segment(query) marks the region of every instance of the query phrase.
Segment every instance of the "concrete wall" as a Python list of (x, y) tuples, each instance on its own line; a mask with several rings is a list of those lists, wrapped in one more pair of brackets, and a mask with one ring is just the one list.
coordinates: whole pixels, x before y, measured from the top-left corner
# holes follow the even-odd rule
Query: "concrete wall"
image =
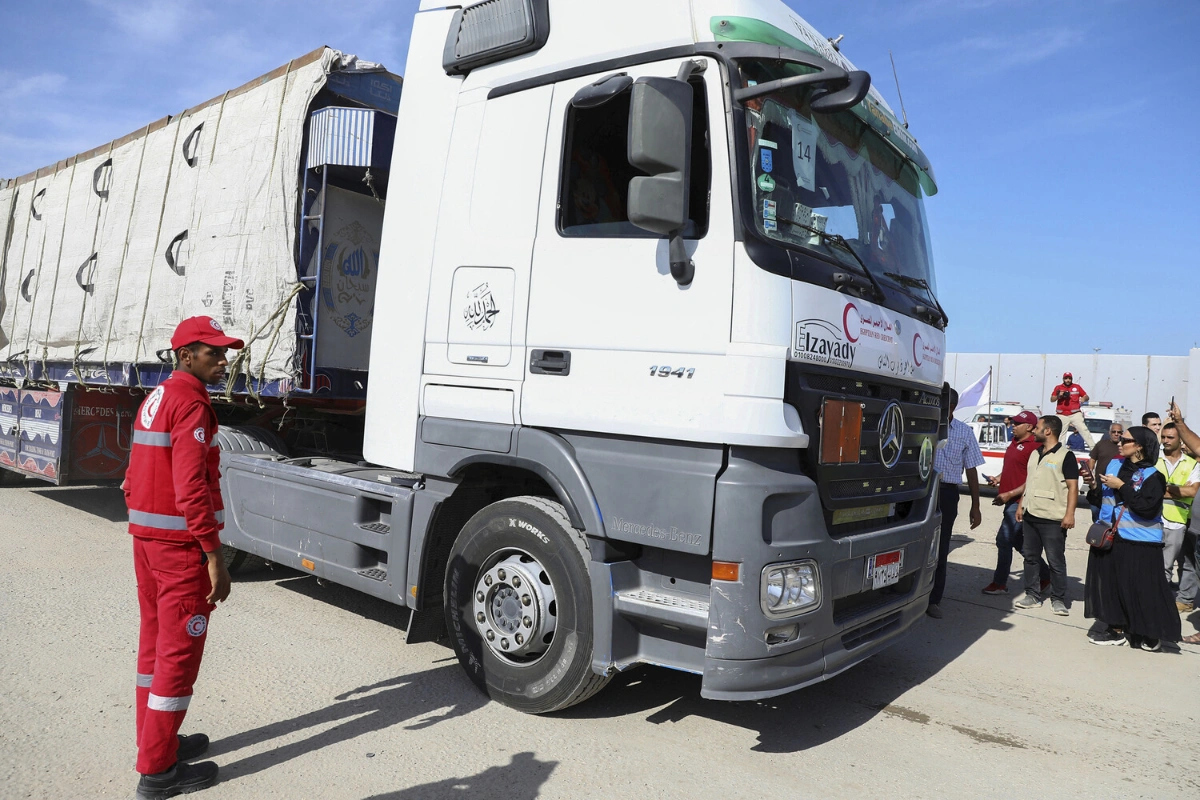
[[(1092, 402), (1108, 401), (1131, 410), (1136, 425), (1144, 411), (1153, 410), (1163, 416), (1172, 395), (1189, 419), (1200, 420), (1200, 349), (1192, 349), (1189, 356), (1137, 356), (1098, 354), (1075, 355), (1051, 354), (948, 353), (945, 363), (947, 378), (955, 388), (962, 390), (983, 376), (990, 367), (993, 371), (992, 400), (1018, 402), (1028, 407), (1039, 407), (1044, 413), (1053, 411), (1054, 405), (1049, 399), (1051, 390), (1059, 383), (1063, 372), (1071, 371), (1075, 380), (1088, 392)], [(1189, 386), (1198, 387), (1189, 394)]]

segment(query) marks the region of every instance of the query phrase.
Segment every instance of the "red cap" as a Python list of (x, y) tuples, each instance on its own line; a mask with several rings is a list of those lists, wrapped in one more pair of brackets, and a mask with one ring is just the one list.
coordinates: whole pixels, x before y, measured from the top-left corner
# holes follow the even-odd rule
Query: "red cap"
[(244, 348), (244, 341), (227, 336), (218, 322), (209, 316), (196, 316), (185, 319), (177, 326), (171, 340), (172, 351), (197, 342), (208, 344), (215, 347), (224, 347), (238, 349)]
[(1062, 377), (1065, 379), (1066, 378), (1070, 378), (1074, 379), (1072, 373), (1068, 372), (1064, 372)]
[(1038, 417), (1034, 413), (1027, 410), (1024, 410), (1019, 413), (1011, 417), (1011, 421), (1014, 426), (1021, 424), (1036, 425), (1038, 421)]

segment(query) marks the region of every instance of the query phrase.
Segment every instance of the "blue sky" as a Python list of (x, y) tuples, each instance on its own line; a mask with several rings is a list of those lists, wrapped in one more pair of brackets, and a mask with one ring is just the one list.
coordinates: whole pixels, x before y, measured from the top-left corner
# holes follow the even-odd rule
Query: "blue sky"
[[(1200, 342), (1200, 217), (1195, 196), (1200, 183), (1200, 99), (1200, 3), (1192, 0), (789, 0), (789, 4), (826, 36), (845, 34), (841, 51), (861, 67), (898, 111), (888, 52), (895, 56), (912, 131), (934, 163), (941, 191), (928, 201), (941, 299), (952, 320), (947, 342), (951, 351), (1054, 352), (1184, 355)], [(0, 175), (12, 177), (93, 147), (239, 85), (325, 43), (402, 72), (415, 0), (184, 3), (167, 0), (0, 0), (0, 14), (9, 33), (0, 55)]]

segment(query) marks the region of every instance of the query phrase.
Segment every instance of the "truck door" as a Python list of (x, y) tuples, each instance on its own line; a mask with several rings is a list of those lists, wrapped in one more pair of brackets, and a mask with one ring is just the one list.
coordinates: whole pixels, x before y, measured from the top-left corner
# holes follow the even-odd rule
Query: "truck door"
[(546, 122), (553, 90), (549, 85), (490, 99), (486, 88), (465, 92), (460, 96), (449, 150), (430, 286), (422, 408), (424, 415), (504, 423), (519, 422), (519, 397), (524, 368), (525, 314), (544, 154)]
[(631, 225), (625, 207), (630, 178), (640, 174), (626, 159), (630, 97), (628, 88), (597, 107), (577, 108), (570, 103), (578, 91), (613, 74), (675, 77), (682, 61), (678, 59), (556, 83), (550, 110), (528, 309), (526, 376), (520, 408), (523, 424), (667, 438), (697, 439), (706, 410), (718, 407), (722, 396), (722, 370), (730, 336), (733, 242), (729, 172), (720, 71), (714, 61), (690, 82), (694, 86), (690, 218), (684, 237), (696, 270), (692, 283), (681, 287), (670, 274), (667, 239)]

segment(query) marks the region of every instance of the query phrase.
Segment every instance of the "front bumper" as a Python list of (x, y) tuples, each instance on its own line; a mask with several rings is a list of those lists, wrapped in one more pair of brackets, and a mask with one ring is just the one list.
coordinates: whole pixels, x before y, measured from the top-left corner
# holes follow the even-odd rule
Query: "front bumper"
[[(934, 570), (926, 566), (930, 546), (941, 522), (936, 507), (936, 478), (931, 479), (931, 492), (914, 505), (907, 522), (882, 530), (833, 540), (828, 534), (815, 484), (795, 468), (786, 451), (732, 448), (729, 465), (718, 482), (712, 558), (742, 563), (739, 582), (712, 581), (701, 693), (706, 698), (734, 700), (759, 699), (789, 692), (835, 675), (868, 658), (902, 637), (924, 615)], [(760, 579), (766, 564), (811, 559), (818, 565), (822, 590), (819, 607), (784, 619), (768, 618), (760, 607)], [(897, 549), (905, 551), (900, 581), (892, 587), (872, 592), (866, 572), (868, 556)], [(785, 630), (789, 640), (771, 644), (768, 635)]]

